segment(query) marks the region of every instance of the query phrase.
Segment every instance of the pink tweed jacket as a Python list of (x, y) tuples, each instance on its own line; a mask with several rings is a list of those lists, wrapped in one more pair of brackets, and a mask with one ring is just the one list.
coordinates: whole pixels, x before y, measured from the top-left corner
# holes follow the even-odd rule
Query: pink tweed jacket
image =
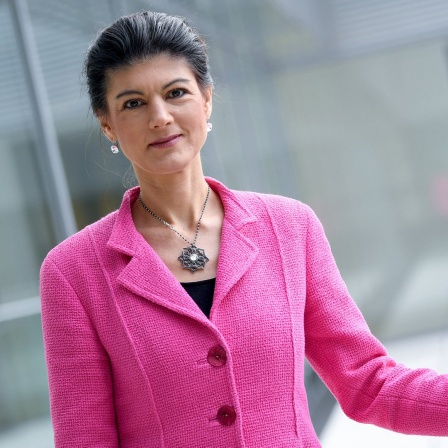
[(448, 377), (426, 369), (411, 370), (394, 362), (371, 334), (363, 318), (350, 297), (335, 264), (321, 225), (309, 207), (293, 199), (230, 190), (215, 180), (206, 179), (220, 196), (226, 210), (211, 319), (206, 318), (134, 226), (130, 206), (138, 195), (138, 188), (131, 189), (125, 195), (120, 209), (74, 235), (51, 251), (44, 262), (41, 273), (42, 318), (50, 387), (51, 409), (57, 447), (138, 448), (300, 448), (320, 447), (310, 420), (304, 384), (304, 361), (306, 357), (337, 398), (347, 414), (354, 419), (406, 433), (448, 436)]

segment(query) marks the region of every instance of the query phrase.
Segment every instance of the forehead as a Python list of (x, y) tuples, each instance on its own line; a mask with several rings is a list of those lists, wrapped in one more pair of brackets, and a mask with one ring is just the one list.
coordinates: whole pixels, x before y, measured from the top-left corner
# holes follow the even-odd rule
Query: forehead
[(109, 71), (107, 75), (108, 81), (107, 94), (111, 95), (125, 89), (136, 88), (149, 88), (160, 89), (167, 83), (175, 79), (180, 78), (187, 79), (197, 85), (195, 76), (188, 63), (183, 57), (174, 57), (164, 54), (149, 58), (141, 62), (137, 62), (129, 66), (123, 67)]

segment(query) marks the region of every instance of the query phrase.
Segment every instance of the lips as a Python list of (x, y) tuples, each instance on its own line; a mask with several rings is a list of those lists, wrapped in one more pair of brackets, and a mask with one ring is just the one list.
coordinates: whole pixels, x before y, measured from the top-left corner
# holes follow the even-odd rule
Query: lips
[(154, 147), (158, 147), (162, 148), (167, 147), (174, 146), (178, 141), (181, 137), (181, 134), (177, 134), (169, 136), (160, 138), (149, 143), (149, 146)]

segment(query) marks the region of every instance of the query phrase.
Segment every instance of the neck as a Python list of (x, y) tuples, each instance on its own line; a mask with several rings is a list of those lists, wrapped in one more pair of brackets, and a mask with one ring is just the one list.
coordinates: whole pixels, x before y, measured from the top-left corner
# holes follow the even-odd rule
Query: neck
[[(155, 214), (176, 228), (195, 228), (199, 219), (203, 205), (207, 195), (208, 186), (201, 171), (201, 176), (197, 176), (182, 174), (170, 175), (142, 180), (139, 179), (140, 189), (140, 196), (145, 205)], [(141, 207), (141, 205), (137, 200), (134, 206), (134, 212), (148, 225), (158, 225), (157, 220)]]

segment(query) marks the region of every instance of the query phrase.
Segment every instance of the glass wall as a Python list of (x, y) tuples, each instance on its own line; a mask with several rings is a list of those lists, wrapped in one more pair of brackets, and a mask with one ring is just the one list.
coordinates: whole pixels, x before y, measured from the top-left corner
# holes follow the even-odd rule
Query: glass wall
[(33, 120), (27, 87), (20, 58), (10, 10), (6, 2), (0, 2), (0, 34), (1, 38), (0, 55), (1, 62), (0, 75), (0, 117), (0, 230), (0, 428), (0, 432), (20, 422), (31, 420), (48, 414), (47, 381), (43, 354), (39, 308), (38, 273), (43, 257), (56, 242), (53, 233), (48, 210), (49, 205), (45, 198), (40, 171), (35, 168), (38, 164), (36, 147), (38, 143), (33, 135)]
[[(276, 91), (281, 97), (283, 123), (290, 123), (286, 128), (287, 144), (298, 172), (298, 189), (301, 198), (312, 205), (324, 223), (340, 268), (352, 294), (365, 314), (373, 330), (383, 339), (445, 327), (448, 323), (448, 216), (447, 209), (448, 187), (448, 128), (445, 123), (448, 113), (448, 83), (445, 39), (398, 48), (329, 65), (281, 74), (277, 80)], [(292, 126), (292, 116), (297, 124)]]
[[(389, 15), (390, 30), (370, 26), (377, 14), (360, 9), (363, 2), (254, 0), (217, 2), (212, 0), (174, 1), (103, 0), (93, 1), (27, 0), (31, 24), (64, 168), (63, 174), (79, 229), (119, 206), (123, 191), (135, 182), (123, 155), (112, 155), (89, 110), (81, 75), (84, 53), (98, 30), (120, 15), (148, 8), (186, 16), (200, 29), (209, 43), (216, 86), (212, 119), (214, 127), (203, 150), (205, 173), (221, 180), (230, 187), (287, 195), (311, 204), (323, 222), (342, 273), (375, 334), (381, 338), (394, 338), (448, 327), (448, 126), (448, 85), (446, 47), (448, 23), (426, 21), (426, 30), (413, 26), (418, 17), (410, 11)], [(30, 91), (10, 7), (15, 0), (0, 0), (0, 117), (0, 251), (0, 445), (12, 448), (28, 427), (31, 434), (40, 434), (38, 446), (51, 446), (45, 365), (41, 338), (38, 291), (38, 271), (46, 252), (57, 243), (52, 201), (45, 187), (48, 175), (40, 157), (42, 146), (31, 104)], [(330, 401), (310, 375), (308, 383), (311, 410), (317, 427), (323, 426)], [(365, 34), (353, 25), (355, 13), (362, 15)], [(434, 9), (437, 2), (427, 2), (428, 15), (444, 17)], [(408, 22), (396, 26), (402, 15)], [(358, 4), (350, 12), (345, 4)]]

